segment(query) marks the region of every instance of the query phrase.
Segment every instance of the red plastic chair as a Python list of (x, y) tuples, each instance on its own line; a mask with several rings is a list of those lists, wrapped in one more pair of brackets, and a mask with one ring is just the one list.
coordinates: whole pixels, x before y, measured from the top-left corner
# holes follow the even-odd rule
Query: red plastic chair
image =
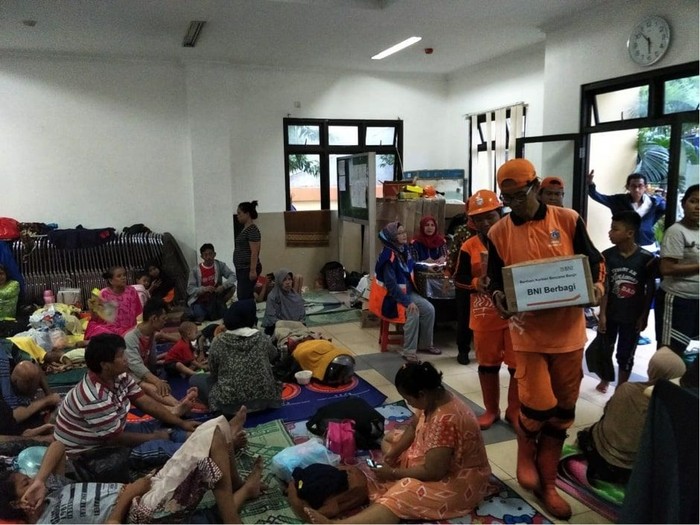
[[(398, 323), (392, 323), (384, 319), (381, 319), (379, 339), (380, 348), (381, 352), (386, 352), (388, 345), (392, 344), (399, 345), (403, 345), (403, 334), (402, 325)], [(394, 330), (391, 330), (391, 325), (394, 324), (395, 326)]]

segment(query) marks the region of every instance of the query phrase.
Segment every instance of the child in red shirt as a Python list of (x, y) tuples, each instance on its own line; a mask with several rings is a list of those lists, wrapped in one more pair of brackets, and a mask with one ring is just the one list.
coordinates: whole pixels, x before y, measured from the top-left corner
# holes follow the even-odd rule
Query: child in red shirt
[(198, 348), (196, 357), (191, 346), (198, 340), (199, 332), (196, 324), (185, 321), (179, 327), (180, 339), (174, 344), (162, 359), (165, 369), (168, 374), (174, 374), (178, 373), (183, 377), (193, 376), (197, 370), (207, 370), (206, 358)]

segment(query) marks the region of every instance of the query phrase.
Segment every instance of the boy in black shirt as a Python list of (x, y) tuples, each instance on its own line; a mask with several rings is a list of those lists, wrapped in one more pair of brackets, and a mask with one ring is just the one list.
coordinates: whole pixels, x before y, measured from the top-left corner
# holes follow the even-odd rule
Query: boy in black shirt
[[(641, 224), (641, 217), (635, 211), (622, 211), (613, 215), (609, 238), (614, 246), (604, 251), (607, 279), (606, 292), (601, 301), (598, 332), (606, 334), (608, 344), (612, 346), (617, 339), (618, 386), (628, 380), (633, 366), (635, 353), (640, 332), (646, 328), (652, 299), (654, 294), (655, 256), (635, 243), (635, 236)], [(605, 393), (610, 384), (602, 380), (596, 388)]]

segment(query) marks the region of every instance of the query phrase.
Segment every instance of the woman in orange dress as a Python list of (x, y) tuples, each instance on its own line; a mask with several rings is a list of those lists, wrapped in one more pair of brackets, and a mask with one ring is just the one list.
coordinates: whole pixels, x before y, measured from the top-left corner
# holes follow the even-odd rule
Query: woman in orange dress
[[(396, 374), (395, 385), (400, 394), (417, 411), (411, 422), (405, 429), (386, 436), (382, 444), (384, 463), (373, 468), (368, 479), (370, 506), (344, 520), (339, 523), (398, 523), (402, 520), (437, 520), (450, 519), (468, 514), (485, 498), (498, 490), (489, 481), (491, 471), (478, 422), (472, 410), (443, 386), (442, 375), (431, 364), (427, 363), (406, 363)], [(328, 523), (332, 521), (313, 509), (305, 508), (312, 523)]]

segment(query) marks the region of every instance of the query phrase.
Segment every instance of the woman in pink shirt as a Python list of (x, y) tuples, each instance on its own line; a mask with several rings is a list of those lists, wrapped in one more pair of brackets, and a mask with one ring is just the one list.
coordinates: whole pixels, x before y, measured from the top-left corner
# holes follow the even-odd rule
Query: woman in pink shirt
[(92, 308), (93, 314), (84, 334), (86, 340), (102, 333), (112, 333), (122, 336), (136, 325), (138, 316), (142, 313), (142, 307), (138, 293), (133, 287), (127, 286), (126, 271), (124, 267), (118, 266), (113, 266), (102, 275), (107, 280), (108, 286), (100, 290), (98, 305)]

